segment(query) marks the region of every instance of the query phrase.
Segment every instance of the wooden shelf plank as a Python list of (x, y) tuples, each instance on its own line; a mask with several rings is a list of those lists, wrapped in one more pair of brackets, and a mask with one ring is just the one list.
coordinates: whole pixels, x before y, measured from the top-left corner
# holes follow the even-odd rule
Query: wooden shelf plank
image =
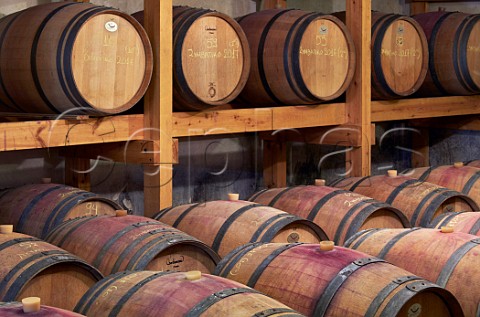
[[(313, 106), (295, 106), (271, 108), (231, 109), (200, 112), (195, 113), (183, 112), (174, 112), (172, 118), (172, 137), (212, 135), (262, 131), (271, 131), (281, 129), (332, 126), (346, 124), (346, 108), (344, 103), (338, 103)], [(144, 130), (144, 114), (135, 115), (121, 115), (81, 120), (67, 119), (8, 122), (0, 123), (0, 151), (20, 150), (114, 142), (145, 139)], [(475, 114), (480, 114), (480, 96), (456, 96), (432, 98), (407, 99), (388, 101), (372, 101), (372, 122), (376, 122), (453, 116)]]
[(174, 112), (172, 120), (173, 131), (172, 132), (173, 137), (198, 136), (250, 132), (272, 130), (272, 110), (269, 108), (256, 108), (254, 109), (235, 109), (219, 110), (199, 112)]
[[(277, 133), (273, 132), (261, 132), (260, 135), (261, 139), (265, 141), (278, 142), (299, 142), (309, 144), (328, 145), (352, 147), (357, 147), (362, 146), (362, 137), (361, 135), (362, 131), (359, 126), (351, 125), (346, 124), (346, 125), (304, 128), (292, 130), (282, 130)], [(370, 139), (373, 146), (375, 143), (375, 126), (373, 123), (370, 130), (371, 134)]]
[(267, 108), (231, 109), (197, 112), (173, 112), (173, 129), (172, 133), (173, 137), (212, 135), (276, 130), (280, 129), (301, 128), (321, 126), (328, 126), (344, 124), (346, 120), (345, 109), (345, 103), (337, 103), (333, 104), (323, 104), (312, 106), (290, 106)]
[(465, 96), (443, 97), (431, 98), (407, 99), (388, 101), (376, 101), (372, 102), (372, 122), (403, 120), (434, 117), (439, 117), (472, 114), (480, 114), (480, 95), (475, 96)]
[(475, 2), (479, 0), (407, 0), (406, 3), (425, 2), (459, 2)]
[[(155, 162), (155, 145), (153, 141), (143, 140), (134, 140), (136, 141), (105, 143), (101, 144), (72, 146), (62, 148), (59, 152), (61, 156), (88, 159), (110, 161), (116, 162), (137, 164), (158, 165), (162, 164), (162, 162)], [(174, 164), (178, 164), (178, 140), (174, 139), (172, 152), (173, 156), (167, 163), (173, 162)]]
[(429, 118), (414, 120), (410, 121), (409, 124), (414, 127), (429, 129), (432, 128), (440, 129), (463, 130), (476, 131), (480, 131), (480, 116), (465, 115), (467, 116), (460, 116), (455, 118), (455, 120), (450, 120), (452, 119), (448, 117), (434, 118)]
[(320, 126), (325, 126), (338, 125), (346, 123), (346, 110), (345, 103), (335, 103), (331, 104), (323, 104), (312, 106), (292, 106), (272, 108), (272, 130), (295, 128), (302, 128)]
[(143, 115), (122, 115), (97, 118), (90, 118), (82, 121), (74, 120), (47, 120), (20, 122), (14, 122), (0, 123), (0, 151), (7, 151), (33, 149), (39, 149), (52, 147), (104, 143), (111, 142), (126, 141), (131, 138), (134, 140), (140, 140), (144, 138), (143, 131)]

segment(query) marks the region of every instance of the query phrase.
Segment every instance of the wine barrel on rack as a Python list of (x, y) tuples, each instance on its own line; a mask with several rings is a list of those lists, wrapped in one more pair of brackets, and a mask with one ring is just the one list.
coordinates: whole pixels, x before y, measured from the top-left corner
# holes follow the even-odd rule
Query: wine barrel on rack
[(315, 104), (337, 98), (344, 93), (352, 80), (355, 69), (355, 50), (352, 38), (344, 23), (334, 16), (297, 10), (273, 9), (253, 13), (237, 19), (244, 30), (250, 46), (252, 64), (249, 78), (245, 88), (240, 95), (240, 99), (256, 106), (292, 105), (301, 104)]
[(237, 247), (250, 242), (301, 242), (316, 243), (328, 239), (324, 231), (315, 223), (272, 207), (262, 205), (244, 201), (216, 201), (178, 206), (160, 211), (154, 218), (171, 225), (203, 241), (222, 257)]
[(338, 180), (332, 183), (331, 186), (345, 189), (385, 202), (401, 210), (410, 221), (412, 226), (418, 226), (427, 227), (434, 218), (442, 213), (456, 211), (473, 211), (479, 209), (478, 205), (468, 196), (454, 190), (406, 176), (397, 175), (396, 171), (391, 170), (388, 176), (380, 175), (365, 177), (352, 177)]
[(43, 302), (47, 305), (72, 310), (80, 298), (98, 281), (103, 278), (102, 274), (92, 266), (79, 258), (59, 248), (34, 237), (13, 232), (8, 232), (4, 228), (9, 226), (1, 225), (0, 230), (0, 301), (14, 301), (25, 297), (34, 296), (41, 297)]
[(452, 165), (447, 165), (432, 167), (421, 167), (412, 169), (405, 172), (404, 174), (414, 178), (442, 186), (462, 193), (469, 196), (471, 198), (480, 206), (480, 169), (470, 166), (466, 166), (461, 162), (456, 162)]
[(37, 297), (28, 297), (24, 300), (28, 301), (27, 310), (24, 311), (24, 305), (20, 302), (8, 302), (0, 303), (0, 316), (5, 317), (23, 317), (27, 316), (32, 317), (84, 317), (86, 316), (75, 313), (71, 311), (65, 310), (59, 308), (43, 305), (38, 305), (38, 310), (32, 309), (34, 305), (32, 304), (33, 299), (42, 300)]
[(245, 245), (232, 252), (220, 262), (216, 269), (216, 274), (236, 281), (252, 287), (308, 316), (349, 316), (353, 317), (370, 316), (419, 316), (418, 311), (423, 316), (463, 316), (459, 303), (450, 292), (436, 285), (382, 260), (358, 251), (326, 244), (331, 241), (322, 241), (320, 246), (316, 244), (307, 244), (259, 243)]
[(51, 230), (64, 221), (75, 217), (95, 215), (115, 215), (115, 211), (121, 209), (119, 205), (111, 200), (97, 196), (96, 194), (72, 187), (58, 184), (33, 184), (0, 191), (0, 223), (10, 223), (14, 225), (16, 231), (44, 239)]
[(419, 91), (419, 96), (463, 95), (480, 94), (480, 63), (478, 63), (480, 51), (480, 15), (455, 12), (429, 12), (412, 16), (422, 27), (428, 38), (430, 56), (428, 74), (422, 86)]
[(356, 193), (327, 186), (298, 186), (285, 188), (274, 188), (259, 192), (249, 199), (260, 204), (268, 205), (312, 221), (319, 225), (334, 242), (340, 245), (353, 234), (361, 230), (369, 228), (406, 228), (410, 227), (409, 221), (401, 211), (387, 204)]
[(89, 263), (97, 268), (105, 275), (127, 270), (137, 270), (182, 271), (197, 270), (208, 273), (212, 273), (220, 257), (205, 244), (198, 240), (179, 230), (149, 218), (138, 216), (122, 215), (120, 211), (116, 217), (110, 216), (86, 217), (72, 219), (57, 227), (46, 237), (46, 241), (58, 246), (84, 259)]
[(391, 263), (439, 285), (449, 291), (458, 299), (466, 316), (480, 316), (480, 267), (478, 263), (478, 257), (480, 253), (480, 238), (472, 235), (459, 232), (452, 232), (451, 228), (445, 227), (441, 230), (425, 228), (399, 229), (369, 229), (357, 234), (345, 243), (347, 247), (379, 257)]
[[(203, 110), (209, 107), (228, 103), (238, 96), (246, 83), (250, 69), (250, 52), (248, 46), (248, 42), (242, 29), (234, 19), (222, 13), (206, 9), (193, 8), (184, 6), (173, 6), (173, 86), (174, 108), (179, 111), (196, 110)], [(144, 11), (132, 14), (139, 22), (144, 23)]]
[[(371, 91), (373, 99), (390, 99), (408, 96), (416, 92), (422, 84), (426, 76), (428, 68), (428, 45), (426, 36), (421, 27), (415, 20), (408, 16), (378, 12), (374, 11), (372, 14), (371, 42), (372, 56), (372, 72)], [(345, 11), (333, 14), (345, 22)]]
[(480, 236), (480, 212), (457, 212), (445, 213), (438, 216), (434, 219), (430, 225), (431, 228), (435, 228), (439, 229), (443, 227), (452, 227), (455, 232), (461, 232), (470, 234)]
[(81, 299), (74, 311), (90, 316), (107, 316), (130, 317), (136, 316), (149, 317), (165, 316), (174, 317), (192, 317), (197, 316), (208, 317), (231, 316), (245, 316), (300, 317), (304, 316), (281, 303), (237, 282), (216, 276), (193, 271), (173, 273), (169, 272), (140, 271), (136, 272), (123, 272), (111, 275), (99, 282)]
[(150, 81), (153, 69), (153, 56), (149, 40), (142, 26), (133, 18), (127, 14), (114, 9), (85, 3), (69, 2), (60, 2), (38, 5), (5, 17), (0, 22), (0, 110), (33, 113), (62, 113), (113, 114), (127, 110), (137, 103), (144, 94)]
[(479, 168), (480, 168), (480, 160), (473, 160), (465, 162), (465, 165), (474, 167)]

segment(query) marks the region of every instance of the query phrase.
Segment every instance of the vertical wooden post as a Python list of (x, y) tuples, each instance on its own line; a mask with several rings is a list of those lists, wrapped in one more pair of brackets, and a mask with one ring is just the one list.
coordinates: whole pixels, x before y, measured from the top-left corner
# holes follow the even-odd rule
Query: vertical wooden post
[(83, 171), (87, 171), (91, 168), (90, 159), (80, 158), (76, 158), (72, 156), (67, 156), (65, 159), (65, 184), (70, 186), (79, 188), (87, 191), (91, 191), (90, 173), (83, 173)]
[[(77, 187), (84, 190), (89, 191), (91, 190), (90, 173), (79, 173), (74, 171), (86, 171), (90, 169), (90, 159), (78, 158), (69, 156), (65, 158), (65, 184), (73, 187)], [(72, 0), (75, 2), (89, 3), (89, 0)]]
[(371, 1), (351, 0), (346, 0), (346, 24), (350, 31), (354, 40), (356, 47), (356, 57), (357, 55), (355, 77), (346, 94), (347, 116), (348, 123), (358, 126), (361, 130), (361, 146), (347, 153), (347, 162), (352, 161), (352, 167), (351, 176), (365, 176), (370, 175), (371, 171), (371, 117), (371, 49), (370, 45), (371, 39)]
[(286, 0), (256, 0), (257, 6), (257, 11), (259, 11), (268, 9), (281, 8), (285, 8), (287, 7), (287, 3)]
[[(412, 168), (428, 166), (429, 164), (429, 129), (427, 128), (420, 129), (421, 137), (419, 137), (415, 133), (412, 140), (412, 145), (414, 152), (411, 159)], [(428, 12), (429, 6), (428, 2), (415, 2), (410, 4), (410, 14), (412, 15), (424, 13)]]
[(145, 130), (145, 138), (154, 141), (155, 146), (154, 165), (144, 165), (144, 212), (145, 216), (151, 216), (161, 209), (172, 205), (172, 154), (172, 88), (172, 67), (173, 63), (172, 44), (172, 0), (144, 0), (145, 28), (149, 36), (153, 48), (154, 60), (154, 72), (149, 88), (145, 96), (144, 122)]
[(264, 182), (265, 186), (270, 188), (275, 187), (287, 187), (287, 177), (286, 173), (287, 165), (287, 146), (286, 142), (268, 141), (264, 139), (263, 154), (263, 164), (264, 172), (263, 170)]
[(429, 158), (429, 152), (430, 148), (429, 143), (429, 128), (418, 128), (420, 131), (420, 137), (415, 133), (412, 142), (412, 146), (414, 151), (416, 151), (412, 154), (411, 163), (413, 168), (420, 167), (429, 166), (430, 161)]
[(413, 2), (415, 3), (410, 3), (410, 14), (413, 15), (428, 12), (428, 10), (429, 6), (427, 2)]

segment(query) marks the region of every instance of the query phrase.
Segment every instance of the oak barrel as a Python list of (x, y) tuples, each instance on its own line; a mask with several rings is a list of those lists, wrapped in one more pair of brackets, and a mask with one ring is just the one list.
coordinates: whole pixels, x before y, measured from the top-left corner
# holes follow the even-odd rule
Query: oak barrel
[(105, 275), (127, 270), (135, 270), (182, 271), (197, 270), (208, 273), (212, 272), (220, 259), (218, 255), (202, 242), (181, 231), (149, 218), (138, 216), (128, 215), (126, 216), (107, 216), (87, 217), (72, 219), (57, 227), (46, 237), (46, 241), (58, 246), (82, 258), (97, 268)]
[(0, 304), (0, 316), (5, 317), (26, 317), (24, 316), (33, 317), (80, 317), (85, 316), (74, 312), (54, 307), (43, 305), (40, 306), (38, 311), (31, 312), (25, 313), (21, 302), (5, 302)]
[(136, 20), (127, 14), (111, 8), (76, 2), (60, 2), (34, 6), (0, 20), (0, 98), (2, 111), (17, 111), (31, 113), (62, 113), (113, 114), (127, 110), (137, 103), (144, 94), (150, 81), (153, 68), (153, 54), (146, 32)]
[[(403, 97), (411, 95), (417, 91), (421, 86), (426, 76), (428, 68), (428, 60), (429, 56), (427, 38), (422, 28), (415, 20), (408, 16), (395, 14), (389, 14), (381, 12), (373, 11), (371, 32), (372, 68), (371, 94), (373, 99), (390, 99)], [(345, 11), (333, 14), (345, 22)]]
[(118, 204), (111, 200), (97, 196), (96, 194), (72, 187), (59, 184), (31, 184), (0, 191), (0, 223), (9, 223), (14, 224), (16, 231), (44, 239), (49, 231), (66, 220), (77, 217), (91, 215), (115, 215), (115, 211), (121, 208)]
[(424, 181), (442, 186), (462, 193), (467, 195), (480, 205), (480, 169), (470, 166), (464, 166), (462, 162), (457, 162), (453, 165), (445, 165), (433, 167), (421, 167), (412, 169), (405, 172), (405, 175)]
[(353, 77), (355, 69), (355, 50), (352, 38), (344, 23), (332, 15), (289, 9), (272, 9), (253, 13), (237, 19), (245, 32), (249, 43), (251, 58), (251, 71), (246, 85), (240, 96), (242, 100), (256, 106), (292, 105), (301, 104), (315, 104), (334, 99), (342, 95), (348, 87)]
[(427, 227), (432, 220), (440, 214), (445, 212), (466, 211), (473, 211), (479, 209), (477, 204), (468, 196), (456, 191), (430, 183), (406, 176), (396, 175), (396, 170), (394, 175), (388, 176), (379, 175), (364, 177), (352, 177), (338, 180), (332, 183), (331, 186), (345, 189), (385, 202), (402, 211), (409, 220), (412, 226), (418, 226)]
[(254, 288), (308, 316), (410, 316), (421, 309), (422, 316), (463, 316), (462, 311), (456, 299), (447, 291), (432, 283), (415, 276), (404, 270), (382, 260), (357, 251), (339, 247), (322, 248), (317, 244), (299, 244), (258, 243), (243, 246), (232, 252), (219, 263), (215, 272), (220, 276), (229, 278)]
[[(202, 9), (183, 6), (174, 6), (173, 11), (173, 86), (174, 108), (179, 111), (194, 110), (203, 110), (209, 107), (228, 103), (237, 97), (245, 85), (250, 71), (250, 53), (246, 37), (242, 29), (234, 19), (225, 14), (207, 9)], [(136, 19), (144, 24), (144, 11), (132, 14)]]
[(214, 201), (202, 203), (185, 205), (164, 209), (153, 218), (171, 225), (196, 237), (208, 245), (222, 257), (236, 248), (246, 243), (259, 241), (266, 242), (306, 242), (317, 243), (328, 238), (324, 231), (315, 223), (285, 212), (278, 209), (250, 202), (238, 201)]
[(433, 282), (450, 291), (459, 301), (466, 316), (480, 316), (480, 267), (478, 263), (478, 257), (480, 253), (480, 239), (476, 236), (459, 232), (450, 232), (450, 228), (446, 228), (445, 233), (441, 230), (424, 228), (415, 228), (411, 229), (369, 229), (355, 235), (347, 242), (345, 246), (382, 258), (395, 265), (403, 268), (421, 277)]
[(57, 247), (36, 238), (18, 233), (0, 233), (0, 301), (12, 301), (19, 300), (25, 297), (36, 296), (41, 297), (44, 304), (69, 310), (73, 309), (75, 305), (88, 289), (103, 277), (101, 273), (93, 267), (79, 258)]
[(465, 162), (465, 165), (474, 167), (479, 168), (480, 168), (480, 160), (473, 160)]
[(459, 95), (468, 95), (480, 93), (480, 66), (478, 62), (480, 51), (480, 15), (457, 12), (429, 12), (412, 16), (422, 27), (428, 38), (430, 56), (429, 63), (429, 70), (426, 78), (422, 86), (419, 91), (419, 95), (424, 96)]
[(207, 317), (234, 316), (245, 317), (250, 316), (299, 317), (303, 316), (277, 301), (239, 283), (216, 276), (197, 272), (169, 272), (140, 271), (136, 272), (122, 272), (107, 277), (98, 283), (81, 299), (74, 311), (90, 316), (101, 317), (107, 316), (130, 317), (134, 316), (151, 317), (163, 316), (176, 317), (189, 317), (198, 316)]
[(444, 226), (453, 228), (455, 232), (461, 232), (470, 234), (480, 236), (480, 212), (457, 212), (445, 213), (438, 216), (433, 220), (429, 227), (439, 229)]
[(262, 191), (251, 197), (250, 201), (270, 206), (287, 212), (314, 222), (321, 227), (336, 244), (340, 245), (353, 234), (361, 230), (369, 228), (410, 228), (410, 222), (401, 211), (387, 204), (356, 193), (327, 186), (298, 186), (285, 188), (274, 188)]

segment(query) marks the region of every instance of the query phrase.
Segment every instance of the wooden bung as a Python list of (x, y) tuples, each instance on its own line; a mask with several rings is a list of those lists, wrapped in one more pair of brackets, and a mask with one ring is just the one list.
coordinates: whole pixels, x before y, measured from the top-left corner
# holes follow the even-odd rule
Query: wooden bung
[(324, 186), (326, 185), (326, 181), (323, 179), (316, 179), (315, 182), (315, 186)]
[(197, 270), (193, 271), (191, 271), (185, 272), (185, 279), (192, 281), (199, 280), (202, 276), (202, 272)]
[(320, 250), (323, 251), (332, 251), (334, 249), (335, 243), (332, 241), (321, 241), (320, 244)]
[[(456, 298), (448, 291), (432, 283), (414, 276), (409, 272), (368, 254), (343, 247), (336, 247), (334, 252), (322, 252), (318, 250), (318, 244), (295, 244), (268, 243), (264, 244), (248, 244), (238, 248), (222, 259), (215, 272), (217, 276), (228, 278), (253, 288), (307, 316), (413, 316), (432, 317), (463, 316), (461, 308)], [(415, 314), (421, 310), (421, 314)]]
[(41, 299), (38, 297), (26, 297), (28, 298), (23, 298), (22, 301), (23, 309), (24, 313), (29, 313), (41, 311), (40, 310)]
[[(80, 298), (97, 282), (103, 278), (102, 274), (96, 269), (78, 257), (35, 237), (14, 232), (10, 234), (0, 234), (0, 277), (1, 284), (0, 291), (0, 302), (8, 302), (19, 301), (23, 298), (34, 297), (40, 297), (43, 304), (61, 309), (72, 310)], [(0, 316), (4, 317), (11, 316), (0, 310)], [(42, 313), (42, 316), (58, 316), (56, 315)], [(18, 302), (18, 312), (21, 312), (21, 304)], [(58, 285), (62, 285), (62, 291), (58, 291)], [(27, 303), (32, 303), (32, 300), (26, 300)]]
[(133, 215), (126, 215), (122, 216), (103, 216), (75, 218), (53, 229), (45, 239), (51, 243), (67, 251), (74, 253), (97, 268), (105, 275), (127, 270), (174, 271), (181, 271), (185, 272), (197, 270), (207, 273), (211, 273), (220, 259), (218, 255), (214, 252), (204, 243), (185, 233), (166, 224), (145, 217)]
[(128, 215), (128, 211), (126, 210), (116, 210), (115, 213), (116, 217), (123, 217)]
[[(403, 175), (398, 177), (379, 175), (367, 177), (352, 177), (340, 180), (334, 184), (335, 187), (361, 194), (386, 203), (402, 211), (409, 220), (412, 226), (427, 227), (435, 217), (442, 213), (451, 212), (479, 210), (478, 204), (469, 196), (456, 190), (450, 189), (441, 184), (436, 184), (428, 178), (416, 178), (409, 174), (408, 176)], [(461, 170), (453, 170), (450, 165), (449, 170), (457, 173)]]
[(239, 194), (237, 193), (228, 193), (228, 200), (231, 201), (235, 201), (239, 200)]
[(397, 170), (388, 170), (387, 173), (388, 176), (391, 177), (397, 177), (398, 173)]
[(115, 215), (116, 210), (122, 209), (122, 207), (114, 201), (80, 189), (60, 184), (51, 183), (45, 184), (30, 184), (8, 189), (1, 191), (0, 198), (1, 213), (0, 214), (0, 223), (6, 223), (11, 224), (15, 227), (15, 231), (44, 239), (53, 228), (70, 219), (86, 216), (105, 215)]
[(222, 257), (225, 256), (239, 246), (252, 242), (261, 242), (294, 243), (299, 242), (316, 244), (323, 240), (329, 240), (323, 229), (314, 223), (303, 218), (288, 213), (279, 209), (256, 203), (239, 200), (228, 201), (222, 200), (205, 202), (201, 204), (194, 204), (182, 205), (160, 211), (154, 218), (163, 223), (174, 227), (204, 242)]
[[(466, 195), (476, 202), (477, 205), (480, 205), (480, 181), (478, 168), (469, 165), (466, 165), (462, 162), (456, 162), (452, 165), (444, 165), (432, 167), (418, 167), (408, 172), (409, 177), (417, 178), (422, 181), (424, 181), (444, 187), (459, 192)], [(478, 207), (473, 210), (478, 210)]]
[(476, 211), (470, 212), (453, 212), (445, 213), (441, 214), (437, 217), (430, 223), (429, 227), (439, 229), (445, 226), (452, 227), (455, 232), (461, 232), (470, 234), (480, 236), (480, 212)]
[(398, 267), (408, 271), (440, 286), (452, 293), (461, 305), (465, 316), (478, 316), (478, 311), (480, 299), (480, 267), (478, 263), (478, 255), (480, 251), (479, 237), (460, 232), (454, 232), (446, 234), (441, 230), (417, 227), (410, 229), (376, 229), (366, 230), (355, 235), (345, 243), (345, 247), (366, 253), (373, 257), (378, 257)]
[[(194, 281), (184, 278), (193, 272), (173, 272), (138, 271), (111, 275), (105, 278), (104, 284), (98, 283), (79, 301), (75, 311), (86, 316), (159, 316), (264, 316), (278, 317), (283, 316), (300, 317), (304, 316), (281, 303), (265, 295), (234, 281), (209, 274), (206, 274), (200, 278), (200, 272), (193, 274), (200, 279)], [(103, 287), (105, 284), (111, 288)]]
[(13, 225), (0, 225), (0, 234), (11, 234), (13, 231)]
[[(405, 215), (399, 210), (388, 204), (373, 200), (369, 197), (329, 186), (296, 186), (285, 188), (273, 188), (261, 191), (253, 195), (249, 200), (256, 203), (269, 206), (312, 221), (323, 229), (329, 238), (324, 240), (332, 240), (337, 245), (343, 245), (344, 241), (357, 232), (371, 228), (403, 228), (411, 226)], [(292, 234), (287, 241), (291, 243), (295, 242)], [(332, 210), (336, 212), (332, 217)]]
[(441, 228), (441, 232), (444, 233), (452, 233), (454, 232), (454, 228), (451, 226), (442, 226)]

